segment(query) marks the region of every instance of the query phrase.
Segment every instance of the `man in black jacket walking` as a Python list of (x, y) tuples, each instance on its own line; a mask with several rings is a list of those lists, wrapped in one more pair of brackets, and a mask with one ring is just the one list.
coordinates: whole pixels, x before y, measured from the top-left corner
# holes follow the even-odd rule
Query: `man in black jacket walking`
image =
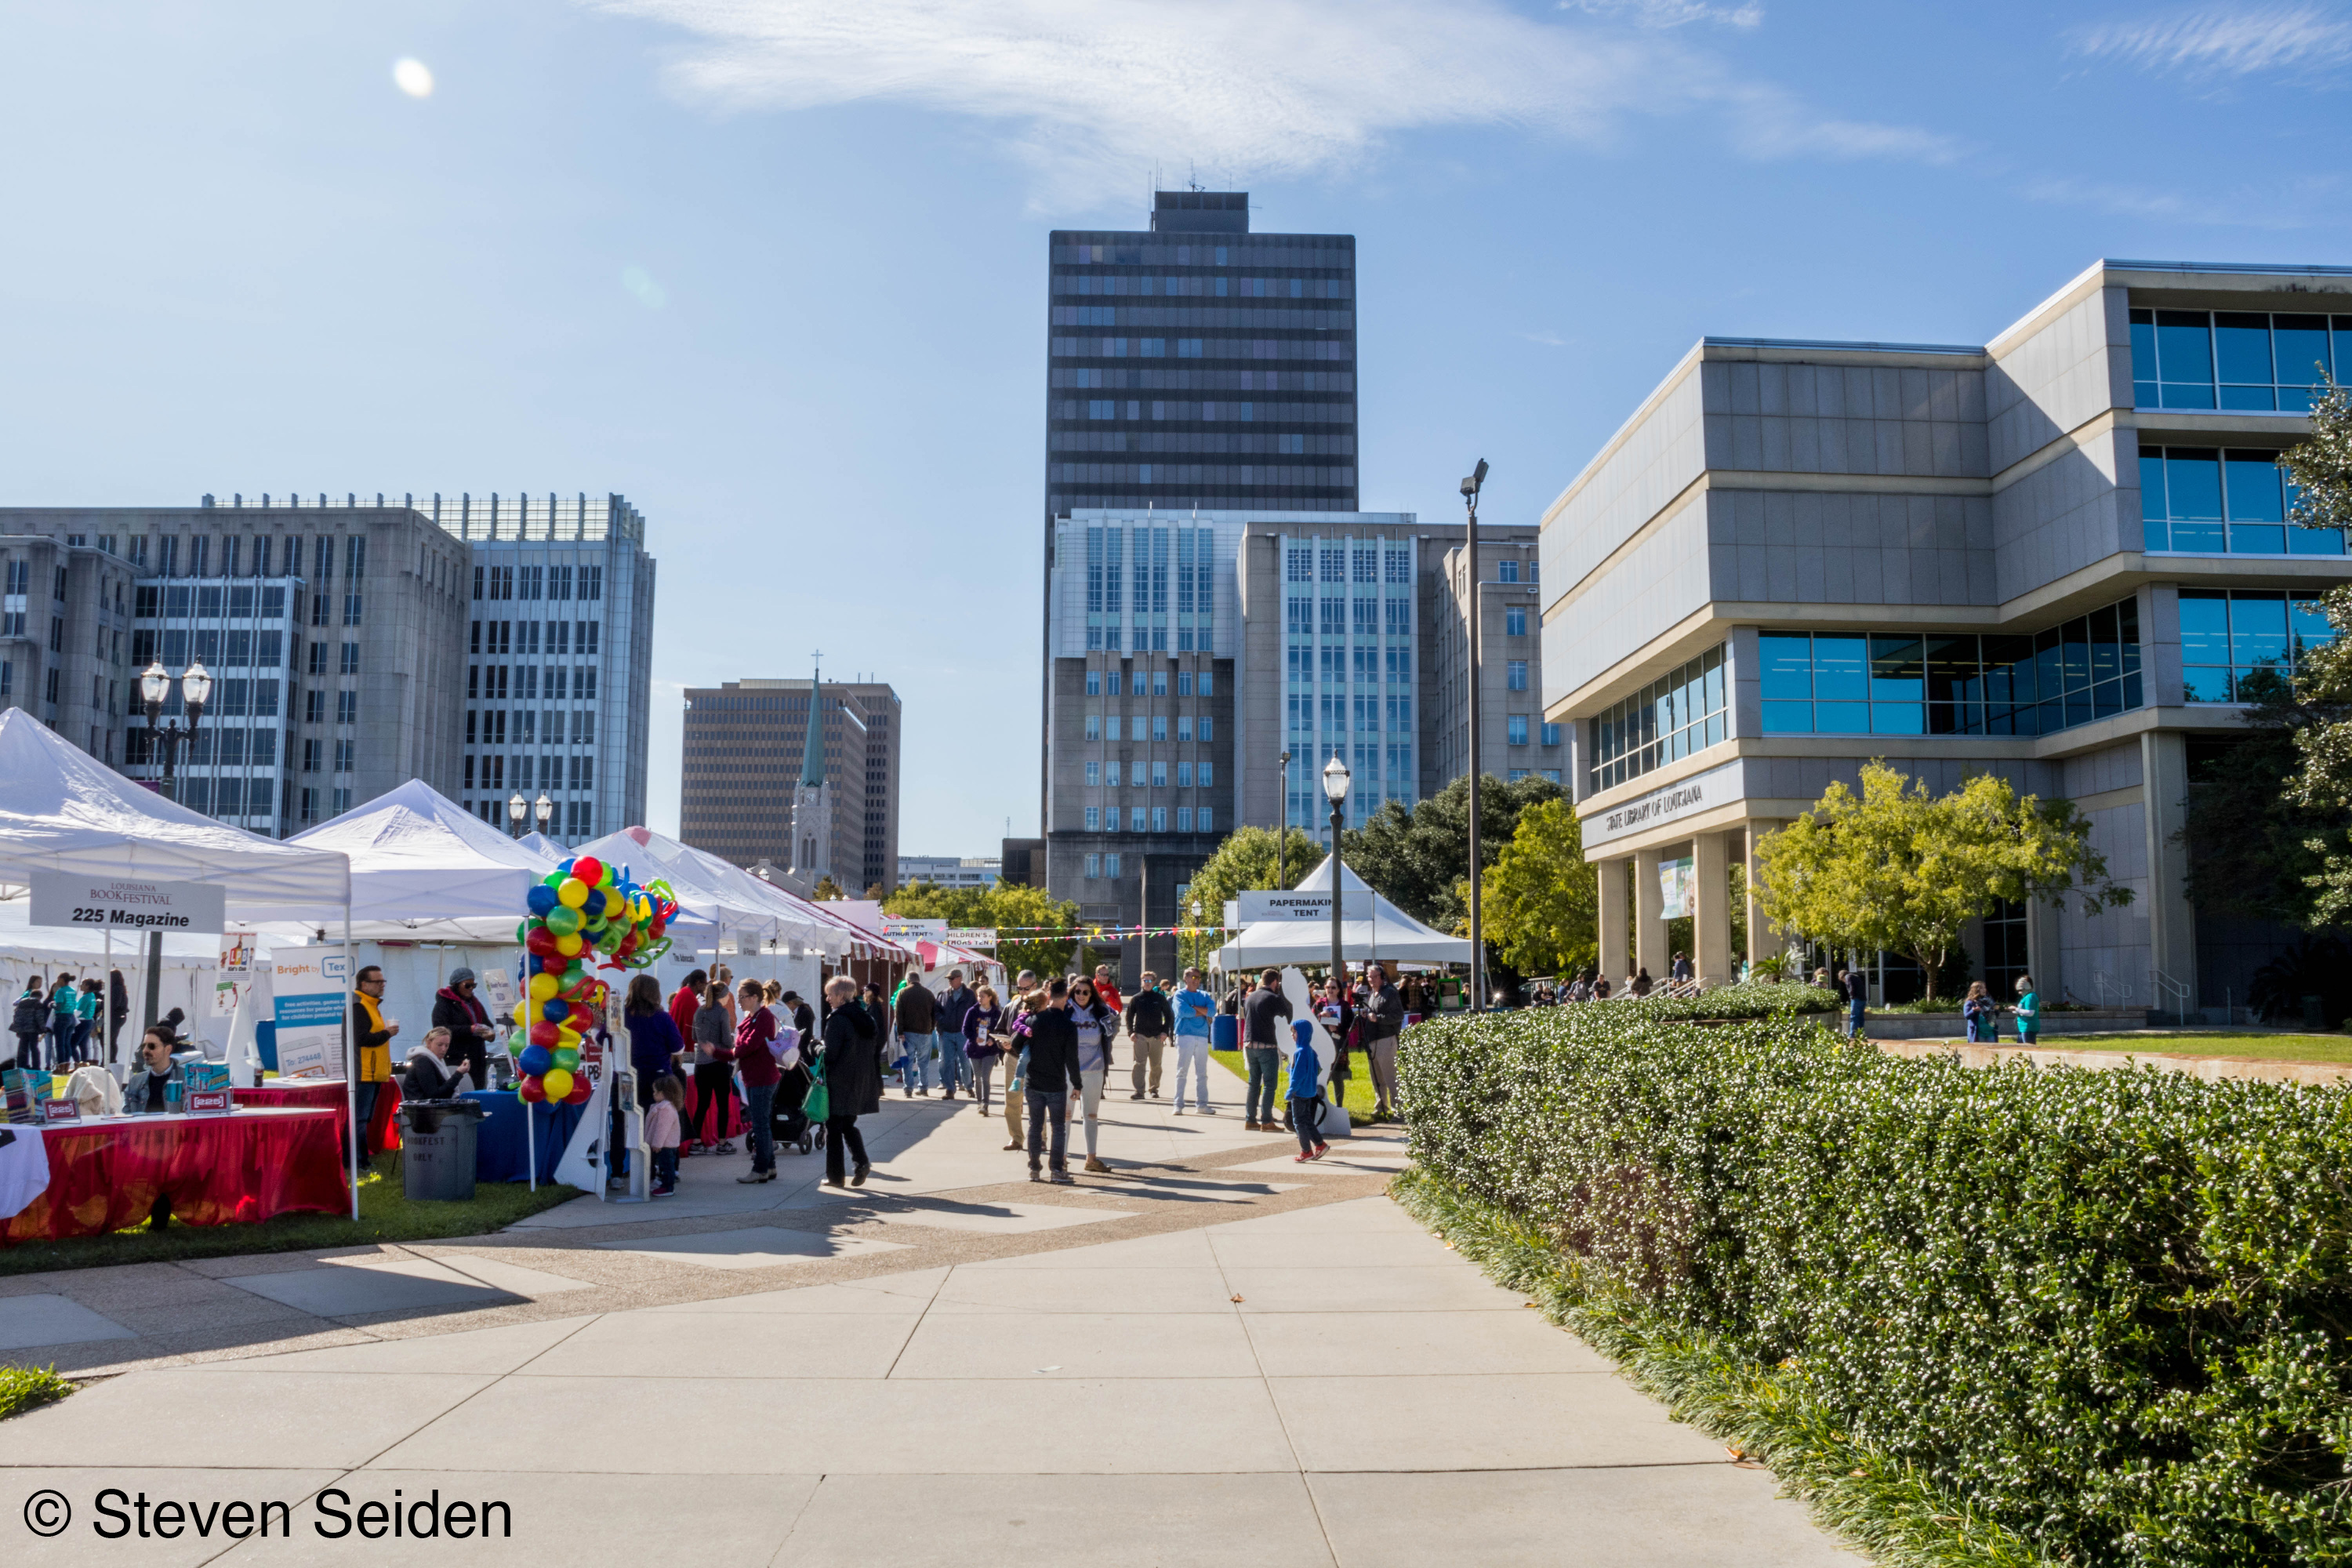
[(1141, 976), (1141, 988), (1128, 1002), (1126, 1018), (1133, 1047), (1132, 1100), (1146, 1100), (1148, 1076), (1150, 1098), (1159, 1098), (1164, 1048), (1173, 1023), (1173, 1012), (1166, 994), (1158, 988), (1157, 974), (1148, 971)]
[[(1047, 1006), (1031, 1021), (1025, 1096), (1029, 1121), (1026, 1146), (1031, 1181), (1067, 1184), (1074, 1181), (1066, 1170), (1068, 1100), (1080, 1082), (1078, 1037), (1070, 1016), (1067, 980), (1058, 976), (1049, 983)], [(1051, 1123), (1050, 1177), (1041, 1173), (1041, 1153), (1045, 1152), (1047, 1120)]]

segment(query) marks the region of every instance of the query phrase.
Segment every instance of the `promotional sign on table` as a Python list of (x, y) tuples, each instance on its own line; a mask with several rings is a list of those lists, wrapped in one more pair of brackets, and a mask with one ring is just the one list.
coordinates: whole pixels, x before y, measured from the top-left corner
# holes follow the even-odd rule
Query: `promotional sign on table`
[(42, 1117), (44, 1123), (79, 1123), (82, 1118), (79, 1100), (68, 1099), (52, 1099), (42, 1103)]
[(350, 991), (348, 960), (341, 953), (301, 949), (295, 954), (273, 960), (270, 978), (274, 1005), (279, 1076), (286, 1079), (341, 1079), (345, 1077), (341, 1030)]
[(30, 891), (29, 924), (38, 926), (207, 934), (221, 934), (226, 925), (226, 888), (218, 884), (75, 875), (71, 873), (36, 870), (28, 873)]
[(520, 1077), (516, 1089), (522, 1101), (585, 1103), (594, 1089), (588, 1068), (594, 1065), (593, 1034), (607, 1007), (612, 988), (594, 972), (599, 968), (618, 971), (653, 966), (671, 944), (664, 931), (678, 908), (667, 883), (657, 880), (640, 887), (626, 872), (584, 854), (566, 861), (527, 894), (528, 912), (516, 935), (526, 952), (525, 990), (509, 1013), (516, 1025), (507, 1045)]

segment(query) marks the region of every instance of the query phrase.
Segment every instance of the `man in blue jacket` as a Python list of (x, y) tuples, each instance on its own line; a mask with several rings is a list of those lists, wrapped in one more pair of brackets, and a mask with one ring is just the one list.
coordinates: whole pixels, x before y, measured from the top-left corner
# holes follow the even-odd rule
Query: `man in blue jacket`
[(1202, 988), (1201, 973), (1197, 967), (1189, 967), (1183, 972), (1182, 985), (1172, 998), (1176, 1055), (1173, 1091), (1173, 1114), (1185, 1114), (1187, 1072), (1192, 1074), (1194, 1108), (1200, 1115), (1217, 1114), (1207, 1100), (1207, 1072), (1212, 1039), (1212, 1020), (1217, 1007), (1216, 998)]

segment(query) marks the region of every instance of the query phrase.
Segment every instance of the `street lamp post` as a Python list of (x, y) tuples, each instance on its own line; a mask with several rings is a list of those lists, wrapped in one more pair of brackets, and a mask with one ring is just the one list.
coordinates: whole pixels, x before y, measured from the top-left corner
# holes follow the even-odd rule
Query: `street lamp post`
[(1341, 921), (1343, 899), (1341, 841), (1344, 805), (1350, 784), (1350, 771), (1336, 751), (1321, 773), (1324, 790), (1330, 804), (1331, 853), (1331, 959), (1330, 978), (1345, 986)]
[[(178, 752), (194, 740), (211, 693), (214, 679), (198, 661), (184, 669), (180, 681), (187, 723), (163, 726), (159, 722), (171, 689), (171, 677), (158, 659), (141, 674), (139, 684), (152, 751), (160, 752), (162, 795), (174, 800), (173, 783)], [(159, 1012), (162, 930), (152, 928), (148, 935), (143, 1016), (152, 1023)]]
[(508, 805), (510, 837), (518, 838), (521, 836), (524, 824), (530, 810), (530, 804), (520, 793), (517, 792), (510, 796)]
[(1282, 781), (1282, 794), (1277, 829), (1277, 858), (1276, 890), (1286, 890), (1286, 860), (1288, 803), (1287, 798), (1287, 770), (1292, 758), (1291, 752), (1286, 748), (1279, 755)]
[(555, 805), (543, 790), (532, 805), (538, 831), (543, 835), (547, 832)]
[(1472, 588), (1468, 596), (1467, 689), (1468, 791), (1467, 847), (1469, 874), (1470, 1011), (1483, 1011), (1484, 996), (1480, 853), (1480, 602), (1476, 587), (1480, 576), (1476, 545), (1477, 503), (1489, 464), (1481, 458), (1473, 473), (1460, 482), (1466, 510), (1465, 546), (1467, 574)]

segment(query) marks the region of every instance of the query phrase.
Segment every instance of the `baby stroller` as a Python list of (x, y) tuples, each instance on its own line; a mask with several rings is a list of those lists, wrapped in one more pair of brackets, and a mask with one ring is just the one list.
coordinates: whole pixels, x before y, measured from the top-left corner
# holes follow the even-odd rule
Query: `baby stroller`
[(812, 1121), (807, 1110), (808, 1096), (818, 1081), (808, 1067), (797, 1063), (782, 1071), (772, 1111), (772, 1132), (778, 1147), (793, 1149), (803, 1156), (823, 1144), (823, 1125)]

